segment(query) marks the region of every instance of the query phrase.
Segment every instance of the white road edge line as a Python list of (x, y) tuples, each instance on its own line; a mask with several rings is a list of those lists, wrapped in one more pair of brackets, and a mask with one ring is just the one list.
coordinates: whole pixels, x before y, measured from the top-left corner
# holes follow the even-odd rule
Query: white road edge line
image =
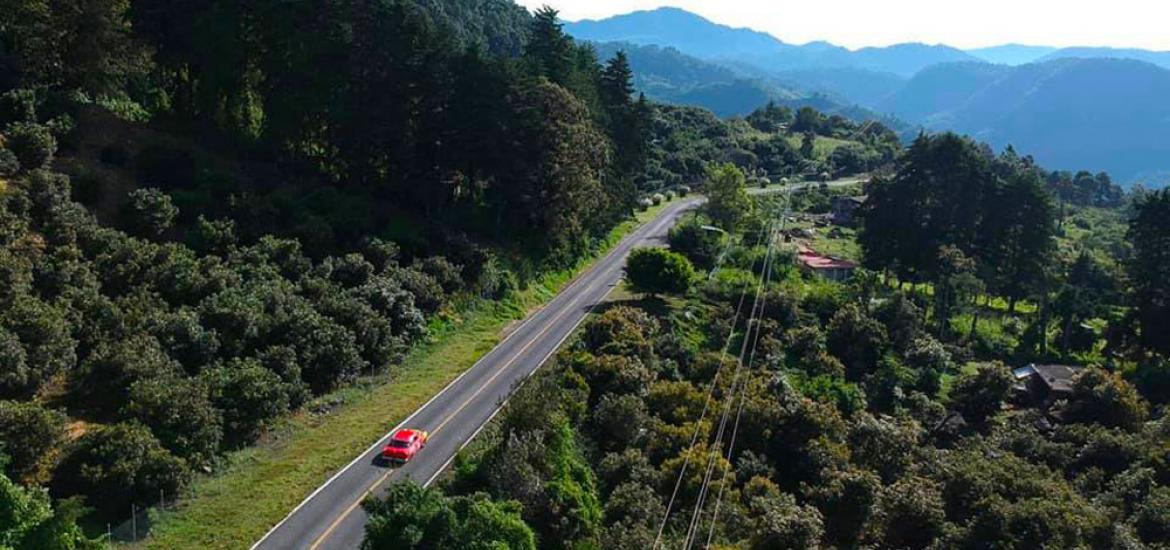
[[(478, 366), (498, 347), (509, 341), (512, 337), (518, 334), (554, 301), (560, 296), (575, 286), (588, 275), (597, 269), (602, 262), (598, 261), (591, 267), (574, 278), (547, 303), (531, 313), (519, 326), (497, 343), (474, 363), (387, 433), (383, 435), (354, 459), (319, 486), (306, 497), (283, 518), (271, 528), (248, 549), (255, 550), (277, 530), (309, 502), (334, 481), (376, 448), (388, 437), (407, 423), (452, 387), (467, 374)], [(455, 455), (439, 471), (444, 471)], [(467, 445), (470, 439), (461, 446), (460, 450)], [(479, 433), (483, 426), (474, 433)], [(620, 240), (615, 249), (621, 245)]]
[(531, 371), (514, 387), (500, 404), (495, 408), (491, 414), (456, 451), (423, 485), (424, 488), (429, 487), (450, 465), (454, 460), (481, 432), (508, 403), (512, 395), (517, 391), (530, 379), (535, 375), (550, 357), (558, 351), (566, 340), (575, 333), (577, 329), (594, 311), (625, 277), (621, 277), (614, 285), (610, 286), (608, 291), (599, 297), (598, 301), (591, 306), (589, 311), (574, 323), (572, 327), (544, 357), (540, 359), (536, 367)]

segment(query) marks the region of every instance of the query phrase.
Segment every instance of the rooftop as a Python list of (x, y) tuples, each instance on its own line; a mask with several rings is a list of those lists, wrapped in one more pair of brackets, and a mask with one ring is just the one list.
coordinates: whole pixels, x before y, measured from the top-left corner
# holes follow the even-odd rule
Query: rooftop
[(1030, 364), (1013, 371), (1017, 379), (1035, 376), (1052, 391), (1067, 393), (1072, 391), (1074, 377), (1083, 367), (1079, 366), (1050, 364), (1044, 365)]

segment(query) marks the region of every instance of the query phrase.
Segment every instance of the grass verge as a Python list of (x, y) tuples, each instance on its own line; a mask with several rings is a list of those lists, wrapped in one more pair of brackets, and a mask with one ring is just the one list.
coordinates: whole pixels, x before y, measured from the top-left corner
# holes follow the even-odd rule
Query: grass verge
[(642, 224), (656, 217), (669, 203), (646, 210), (612, 230), (597, 254), (580, 262), (574, 268), (546, 274), (506, 300), (496, 302), (480, 301), (440, 327), (425, 344), (415, 349), (391, 377), (372, 377), (317, 401), (338, 404), (324, 415), (303, 411), (281, 422), (264, 443), (227, 455), (222, 470), (194, 481), (173, 511), (156, 512), (150, 537), (128, 547), (168, 549), (247, 548), (283, 517), (321, 483), (398, 422), (410, 414), (498, 343), (511, 323), (547, 301), (576, 276), (611, 250), (620, 240)]

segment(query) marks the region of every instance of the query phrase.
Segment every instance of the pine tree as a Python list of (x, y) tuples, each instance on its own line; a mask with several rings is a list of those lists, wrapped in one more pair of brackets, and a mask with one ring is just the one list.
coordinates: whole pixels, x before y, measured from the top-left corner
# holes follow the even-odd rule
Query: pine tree
[(1132, 297), (1140, 329), (1140, 342), (1146, 349), (1170, 357), (1170, 298), (1170, 190), (1164, 189), (1150, 194), (1136, 205), (1135, 215), (1130, 222), (1128, 237), (1134, 248), (1134, 255), (1128, 267), (1133, 286)]
[(532, 23), (531, 36), (524, 56), (536, 74), (547, 78), (554, 83), (564, 86), (569, 85), (573, 69), (573, 50), (571, 38), (566, 35), (559, 20), (559, 11), (546, 6), (536, 11)]

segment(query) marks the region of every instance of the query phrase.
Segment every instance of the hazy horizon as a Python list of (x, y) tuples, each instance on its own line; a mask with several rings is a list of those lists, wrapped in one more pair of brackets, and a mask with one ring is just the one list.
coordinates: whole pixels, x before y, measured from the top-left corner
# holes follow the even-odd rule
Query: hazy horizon
[(516, 0), (531, 11), (545, 5), (558, 9), (565, 20), (600, 19), (631, 12), (667, 7), (681, 8), (720, 24), (765, 32), (785, 42), (795, 44), (826, 41), (853, 49), (910, 42), (951, 45), (965, 50), (1009, 44), (1060, 47), (1078, 46), (1170, 50), (1170, 36), (1163, 23), (1170, 19), (1170, 5), (1156, 6), (1145, 0), (1116, 0), (1112, 2), (1035, 0), (1026, 2), (1007, 0), (986, 0), (978, 3), (932, 2), (928, 0), (888, 0), (880, 3), (860, 0), (824, 0), (815, 3), (773, 2), (757, 0), (530, 0)]

